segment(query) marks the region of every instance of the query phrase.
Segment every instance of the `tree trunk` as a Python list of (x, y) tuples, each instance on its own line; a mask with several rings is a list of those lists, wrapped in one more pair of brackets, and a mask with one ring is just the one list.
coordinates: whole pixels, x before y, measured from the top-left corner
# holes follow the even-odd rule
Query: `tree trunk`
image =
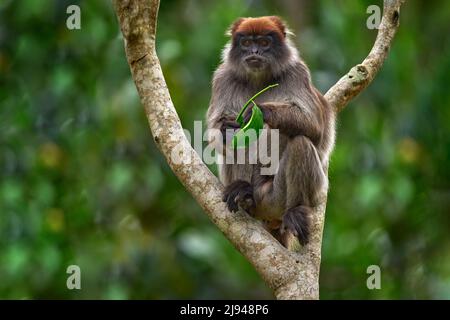
[[(274, 292), (277, 299), (319, 299), (319, 278), (322, 236), (326, 203), (326, 190), (322, 196), (322, 204), (316, 208), (313, 217), (310, 243), (296, 252), (288, 251), (264, 229), (259, 222), (242, 212), (230, 213), (221, 199), (222, 185), (201, 160), (184, 135), (179, 118), (171, 99), (155, 49), (156, 28), (159, 5), (159, 0), (115, 0), (114, 6), (124, 38), (126, 54), (133, 78), (146, 113), (154, 140), (170, 166), (180, 181), (202, 207), (211, 220), (240, 252), (244, 255)], [(403, 0), (384, 0), (384, 12), (378, 35), (372, 50), (366, 59), (360, 64), (356, 66), (326, 93), (325, 97), (336, 110), (340, 110), (372, 81), (386, 58), (393, 38), (399, 26), (399, 11)], [(172, 152), (176, 146), (182, 160), (181, 164), (173, 159)]]

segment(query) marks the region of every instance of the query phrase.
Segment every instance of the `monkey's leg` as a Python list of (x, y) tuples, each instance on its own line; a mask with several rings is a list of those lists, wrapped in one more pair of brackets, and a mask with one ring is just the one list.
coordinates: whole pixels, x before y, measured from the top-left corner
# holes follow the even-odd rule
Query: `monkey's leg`
[(255, 203), (253, 193), (253, 185), (250, 183), (254, 165), (249, 163), (249, 151), (245, 151), (244, 157), (239, 157), (237, 149), (231, 149), (232, 154), (230, 159), (228, 154), (225, 155), (225, 161), (231, 160), (232, 164), (226, 163), (220, 166), (220, 174), (221, 180), (225, 187), (222, 200), (226, 203), (229, 210), (235, 212), (239, 210), (239, 207), (246, 211), (250, 214), (253, 215), (252, 209), (255, 207)]
[(319, 201), (319, 193), (327, 182), (327, 178), (322, 168), (321, 161), (316, 148), (309, 139), (303, 136), (297, 136), (290, 141), (288, 145), (289, 152), (285, 170), (286, 200), (286, 211), (282, 218), (282, 224), (280, 230), (281, 234), (290, 233), (299, 239), (299, 242), (304, 245), (308, 243), (310, 234), (310, 216), (314, 210), (311, 208), (317, 206)]
[(312, 212), (312, 208), (318, 204), (318, 199), (319, 191), (323, 188), (327, 181), (321, 165), (321, 162), (316, 149), (312, 142), (307, 138), (303, 136), (297, 136), (289, 140), (280, 160), (279, 169), (273, 179), (273, 183), (263, 176), (258, 177), (255, 181), (255, 190), (256, 198), (266, 202), (266, 207), (271, 206), (275, 208), (282, 206), (284, 210), (281, 217), (282, 223), (279, 230), (273, 232), (282, 243), (287, 246), (290, 235), (297, 237), (303, 246), (309, 241), (310, 225), (310, 216)]

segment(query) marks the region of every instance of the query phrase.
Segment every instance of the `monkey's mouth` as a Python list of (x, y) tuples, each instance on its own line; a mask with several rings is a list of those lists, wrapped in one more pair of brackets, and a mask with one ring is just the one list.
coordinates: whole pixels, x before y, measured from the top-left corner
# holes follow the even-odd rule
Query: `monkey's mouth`
[(250, 57), (245, 58), (245, 62), (249, 68), (254, 69), (259, 69), (263, 68), (264, 64), (264, 59), (260, 56), (254, 55), (248, 56)]

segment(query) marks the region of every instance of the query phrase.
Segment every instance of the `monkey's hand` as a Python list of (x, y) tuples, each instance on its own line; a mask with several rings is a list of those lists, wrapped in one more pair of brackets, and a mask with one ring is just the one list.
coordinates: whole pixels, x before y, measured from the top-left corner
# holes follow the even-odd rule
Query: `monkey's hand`
[(226, 203), (229, 210), (233, 212), (237, 212), (240, 207), (249, 213), (251, 209), (255, 206), (255, 203), (253, 195), (253, 188), (251, 184), (246, 181), (241, 180), (237, 180), (232, 183), (226, 187), (224, 191), (222, 200)]
[[(223, 144), (226, 145), (228, 141), (230, 141), (236, 130), (240, 128), (240, 125), (236, 122), (234, 118), (226, 117), (225, 117), (221, 119), (221, 124), (220, 129), (222, 136), (223, 140)], [(228, 136), (227, 138), (227, 134), (228, 132)]]
[[(258, 106), (262, 112), (264, 122), (268, 124), (269, 126), (273, 128), (274, 123), (273, 122), (273, 112), (274, 104), (272, 103), (261, 103), (263, 104), (258, 104)], [(250, 119), (252, 115), (252, 111), (254, 106), (254, 104), (250, 104), (247, 108), (244, 113), (243, 116), (244, 123), (247, 123)]]
[[(321, 121), (320, 111), (309, 110), (309, 109), (290, 102), (266, 102), (266, 103), (257, 104), (263, 114), (264, 122), (272, 129), (278, 129), (281, 133), (291, 137), (302, 135), (308, 137), (316, 146), (322, 138), (323, 123)], [(247, 121), (250, 119), (252, 112), (252, 107), (248, 107), (244, 114), (244, 120)]]

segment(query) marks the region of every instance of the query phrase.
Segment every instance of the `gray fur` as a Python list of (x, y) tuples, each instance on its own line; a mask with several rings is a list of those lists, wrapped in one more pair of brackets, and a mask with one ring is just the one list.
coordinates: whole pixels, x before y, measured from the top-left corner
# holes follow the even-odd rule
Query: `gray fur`
[[(255, 72), (246, 68), (241, 59), (233, 62), (230, 58), (231, 42), (226, 45), (222, 57), (223, 61), (214, 74), (212, 85), (212, 95), (207, 115), (208, 129), (221, 129), (224, 119), (233, 120), (247, 100), (257, 92), (268, 85), (278, 83), (278, 87), (273, 88), (257, 98), (256, 103), (271, 111), (270, 123), (280, 130), (280, 163), (277, 173), (273, 176), (260, 176), (260, 164), (229, 164), (219, 165), (219, 177), (225, 186), (229, 186), (232, 182), (240, 180), (249, 182), (253, 187), (254, 205), (250, 213), (260, 219), (273, 220), (280, 220), (282, 227), (293, 233), (298, 234), (289, 223), (295, 215), (291, 212), (290, 219), (283, 220), (283, 216), (287, 216), (288, 211), (298, 207), (296, 214), (307, 212), (307, 209), (318, 205), (318, 193), (328, 185), (326, 172), (335, 137), (335, 113), (312, 84), (309, 70), (288, 38), (284, 43), (288, 50), (285, 56), (277, 60), (265, 56), (270, 62), (266, 69)], [(302, 239), (298, 236), (302, 243), (306, 243), (308, 239)], [(279, 233), (284, 230), (275, 230)]]

